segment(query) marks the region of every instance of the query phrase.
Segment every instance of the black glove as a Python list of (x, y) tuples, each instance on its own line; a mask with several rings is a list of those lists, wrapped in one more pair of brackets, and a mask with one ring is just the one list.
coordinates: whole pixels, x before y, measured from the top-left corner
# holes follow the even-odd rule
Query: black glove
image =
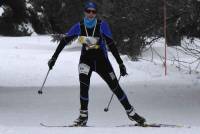
[(48, 61), (49, 70), (50, 68), (50, 71), (53, 67), (55, 63), (56, 59), (52, 58)]
[(125, 65), (123, 64), (121, 64), (119, 65), (121, 77), (122, 76), (128, 75), (126, 69)]

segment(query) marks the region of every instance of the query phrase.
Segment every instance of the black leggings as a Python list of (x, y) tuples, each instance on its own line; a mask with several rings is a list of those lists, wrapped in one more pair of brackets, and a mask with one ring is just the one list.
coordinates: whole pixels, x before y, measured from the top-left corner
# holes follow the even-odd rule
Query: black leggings
[(80, 89), (80, 98), (81, 110), (87, 110), (88, 108), (89, 97), (88, 93), (90, 84), (90, 79), (92, 72), (93, 71), (97, 72), (108, 85), (113, 92), (126, 110), (132, 109), (131, 108), (131, 106), (126, 95), (120, 86), (117, 79), (112, 67), (108, 59), (104, 58), (94, 58), (96, 59), (81, 58), (80, 60), (79, 67), (79, 71)]

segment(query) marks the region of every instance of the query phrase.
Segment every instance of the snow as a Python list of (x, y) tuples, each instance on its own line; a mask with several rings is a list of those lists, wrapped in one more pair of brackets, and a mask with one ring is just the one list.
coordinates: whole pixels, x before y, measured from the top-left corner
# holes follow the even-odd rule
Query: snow
[(30, 4), (30, 0), (26, 0), (26, 8), (34, 9), (31, 3)]
[[(168, 73), (165, 77), (163, 65), (158, 56), (154, 55), (153, 63), (142, 59), (136, 62), (131, 61), (126, 55), (121, 56), (127, 69), (129, 75), (121, 79), (120, 83), (125, 92), (126, 92), (130, 102), (135, 106), (137, 112), (144, 116), (148, 122), (175, 124), (186, 126), (191, 126), (191, 128), (184, 127), (182, 128), (151, 128), (129, 127), (117, 127), (115, 126), (126, 125), (133, 123), (127, 117), (124, 110), (116, 98), (113, 99), (109, 112), (105, 113), (103, 110), (107, 104), (111, 95), (111, 91), (101, 78), (96, 73), (92, 73), (90, 92), (89, 116), (88, 125), (95, 127), (79, 128), (44, 128), (39, 125), (40, 122), (56, 125), (63, 125), (70, 124), (78, 117), (79, 103), (79, 95), (78, 66), (80, 51), (80, 45), (75, 42), (70, 46), (64, 49), (60, 55), (52, 71), (50, 71), (47, 81), (45, 85), (43, 96), (36, 93), (41, 86), (48, 69), (47, 63), (57, 47), (57, 43), (52, 43), (50, 36), (33, 36), (29, 37), (0, 37), (0, 127), (0, 134), (44, 134), (46, 133), (51, 134), (57, 133), (62, 134), (67, 133), (108, 134), (114, 133), (119, 134), (125, 133), (130, 134), (134, 133), (147, 134), (198, 134), (200, 130), (200, 106), (199, 108), (200, 100), (200, 75), (194, 72), (189, 75), (188, 70), (177, 70), (176, 65), (168, 61)], [(163, 40), (160, 40), (153, 45), (156, 51), (163, 56)], [(113, 56), (109, 52), (109, 57), (118, 77), (119, 71), (118, 66)], [(168, 56), (172, 58), (177, 55), (174, 48), (168, 48)], [(151, 51), (149, 50), (142, 54), (143, 59), (151, 60)], [(181, 53), (181, 58), (185, 60), (192, 59)], [(200, 71), (199, 67), (196, 71)], [(190, 65), (192, 67), (197, 65)]]
[(3, 16), (1, 15), (5, 12), (4, 11), (3, 7), (0, 7), (0, 16)]
[(22, 24), (18, 25), (18, 30), (23, 32), (25, 28), (26, 30), (27, 28), (27, 33), (31, 34), (32, 35), (37, 35), (37, 34), (34, 30), (31, 23), (20, 23)]

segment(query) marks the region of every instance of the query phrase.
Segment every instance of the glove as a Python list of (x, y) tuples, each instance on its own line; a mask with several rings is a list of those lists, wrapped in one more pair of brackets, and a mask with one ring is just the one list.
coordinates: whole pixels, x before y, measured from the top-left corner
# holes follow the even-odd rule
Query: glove
[(50, 71), (53, 67), (55, 63), (56, 59), (52, 58), (48, 61), (49, 70), (50, 68)]
[(124, 64), (120, 64), (119, 66), (120, 70), (120, 75), (123, 76), (128, 75), (126, 69), (125, 65)]

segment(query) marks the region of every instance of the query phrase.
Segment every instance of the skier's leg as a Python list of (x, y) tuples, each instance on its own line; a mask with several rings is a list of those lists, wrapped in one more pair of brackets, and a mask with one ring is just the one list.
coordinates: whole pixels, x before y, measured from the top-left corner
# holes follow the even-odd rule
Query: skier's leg
[(79, 66), (79, 73), (80, 89), (80, 100), (81, 108), (79, 109), (83, 110), (87, 110), (88, 109), (89, 93), (88, 95), (90, 83), (91, 72), (92, 74), (91, 68), (88, 64), (82, 63), (80, 63)]
[(89, 92), (90, 79), (92, 71), (90, 66), (88, 66), (90, 65), (82, 62), (79, 65), (79, 73), (80, 89), (80, 105), (81, 105), (80, 109), (80, 113), (79, 117), (75, 120), (73, 126), (85, 126), (87, 124), (88, 118), (88, 107), (89, 97), (88, 90)]
[(134, 107), (130, 104), (126, 95), (120, 86), (118, 81), (113, 70), (111, 65), (110, 64), (104, 65), (104, 67), (102, 66), (103, 64), (101, 63), (101, 68), (100, 68), (96, 70), (99, 75), (103, 78), (114, 93), (125, 109), (129, 119), (133, 121), (135, 121), (140, 124), (144, 124), (144, 123), (146, 120), (142, 117), (136, 113)]
[(96, 71), (108, 85), (113, 92), (117, 97), (118, 99), (121, 103), (125, 109), (126, 110), (130, 110), (132, 106), (131, 106), (125, 93), (120, 86), (115, 74), (113, 70), (111, 65), (108, 63), (106, 64), (102, 62), (98, 63), (97, 62), (98, 69), (97, 67)]

